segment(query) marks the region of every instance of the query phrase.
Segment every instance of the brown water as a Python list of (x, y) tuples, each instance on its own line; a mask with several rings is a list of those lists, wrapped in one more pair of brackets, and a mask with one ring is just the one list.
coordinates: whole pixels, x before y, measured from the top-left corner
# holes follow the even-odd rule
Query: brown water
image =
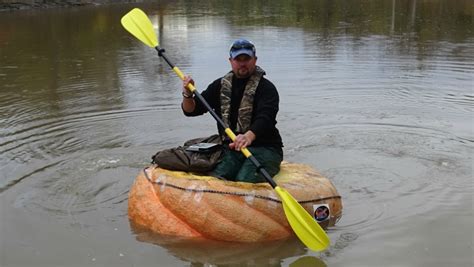
[(138, 5), (150, 15), (168, 56), (186, 73), (192, 74), (200, 91), (211, 81), (228, 71), (228, 46), (233, 39), (243, 37), (253, 40), (257, 47), (258, 61), (279, 90), (281, 102), (278, 124), (284, 139), (285, 160), (310, 164), (333, 181), (343, 198), (344, 215), (337, 225), (327, 231), (333, 243), (328, 251), (317, 253), (306, 250), (296, 239), (266, 244), (186, 243), (132, 230), (127, 219), (127, 193), (135, 177), (156, 151), (178, 145), (188, 139), (213, 134), (216, 129), (212, 117), (185, 118), (180, 111), (180, 81), (154, 52), (130, 36), (119, 24), (120, 17), (135, 6), (123, 4), (73, 9), (3, 12), (0, 16), (0, 266), (393, 266), (473, 266), (473, 118), (474, 100), (473, 83), (474, 61), (473, 2), (469, 1), (375, 1), (212, 1), (164, 1)]

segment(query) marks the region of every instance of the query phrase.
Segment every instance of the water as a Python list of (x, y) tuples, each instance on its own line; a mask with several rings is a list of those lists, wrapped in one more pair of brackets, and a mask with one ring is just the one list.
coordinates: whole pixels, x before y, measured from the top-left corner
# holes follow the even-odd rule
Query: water
[[(0, 13), (0, 266), (6, 266), (417, 266), (473, 266), (473, 109), (474, 35), (472, 31), (472, 1), (466, 1), (265, 1), (156, 1), (138, 5), (120, 4), (94, 7), (6, 12)], [(278, 125), (284, 140), (285, 161), (308, 163), (333, 181), (343, 198), (344, 215), (337, 225), (327, 231), (333, 243), (328, 251), (318, 253), (306, 250), (296, 239), (267, 244), (187, 243), (171, 238), (158, 237), (132, 229), (127, 218), (127, 195), (134, 178), (156, 151), (178, 145), (191, 138), (213, 134), (216, 128), (212, 117), (185, 118), (180, 111), (180, 81), (154, 52), (130, 36), (119, 24), (120, 17), (137, 5), (149, 14), (168, 57), (186, 73), (194, 77), (199, 91), (228, 70), (228, 46), (234, 38), (250, 38), (257, 46), (258, 62), (278, 88), (281, 100)]]

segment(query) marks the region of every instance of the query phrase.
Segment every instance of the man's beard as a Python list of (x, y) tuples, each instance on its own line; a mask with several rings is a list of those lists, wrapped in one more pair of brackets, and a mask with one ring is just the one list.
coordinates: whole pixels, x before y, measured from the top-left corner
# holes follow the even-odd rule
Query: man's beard
[(246, 68), (242, 68), (244, 69), (238, 69), (237, 72), (237, 77), (240, 78), (246, 78), (250, 76), (251, 76), (252, 73), (251, 73), (250, 69)]

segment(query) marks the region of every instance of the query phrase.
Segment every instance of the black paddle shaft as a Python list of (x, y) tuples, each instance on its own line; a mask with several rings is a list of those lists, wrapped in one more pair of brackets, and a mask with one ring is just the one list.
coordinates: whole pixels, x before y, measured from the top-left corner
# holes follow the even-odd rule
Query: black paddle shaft
[[(206, 108), (213, 117), (222, 128), (225, 129), (227, 128), (225, 124), (222, 120), (215, 112), (212, 108), (197, 90), (192, 91), (198, 99)], [(248, 158), (255, 166), (257, 169), (272, 187), (274, 189), (277, 185), (269, 174), (255, 157), (251, 154)], [(164, 54), (165, 50), (161, 48), (158, 46), (154, 47), (157, 51), (159, 56), (163, 58), (171, 68), (172, 69), (174, 70), (175, 66)]]

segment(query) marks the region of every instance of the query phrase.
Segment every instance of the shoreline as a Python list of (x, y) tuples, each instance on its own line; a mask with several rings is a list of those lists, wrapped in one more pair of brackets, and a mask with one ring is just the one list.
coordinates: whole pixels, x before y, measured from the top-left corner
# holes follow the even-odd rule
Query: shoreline
[(80, 7), (83, 6), (91, 6), (107, 4), (118, 3), (126, 3), (131, 1), (111, 0), (94, 1), (88, 0), (70, 0), (42, 1), (35, 0), (25, 1), (10, 1), (0, 1), (0, 12), (10, 11), (25, 10), (36, 10), (54, 8)]

